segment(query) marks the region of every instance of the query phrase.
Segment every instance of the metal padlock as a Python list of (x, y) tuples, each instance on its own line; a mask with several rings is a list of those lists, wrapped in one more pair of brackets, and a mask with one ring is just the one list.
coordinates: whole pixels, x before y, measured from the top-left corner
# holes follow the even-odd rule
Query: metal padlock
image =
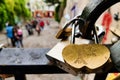
[(120, 71), (120, 40), (115, 43), (114, 44), (111, 48), (110, 46), (111, 58), (111, 59), (115, 66), (118, 71)]
[[(91, 43), (91, 40), (84, 39), (80, 38), (75, 38), (75, 28), (76, 28), (74, 24), (73, 24), (71, 32), (71, 36), (68, 38), (70, 39), (62, 40), (53, 47), (46, 55), (49, 60), (57, 66), (65, 71), (74, 75), (77, 75), (78, 74), (78, 70), (74, 68), (67, 64), (66, 63), (63, 58), (62, 53), (63, 49), (68, 45), (73, 44), (79, 44), (77, 45), (83, 44), (87, 44)], [(58, 37), (62, 38), (64, 37), (60, 37), (61, 34), (63, 34), (63, 29), (61, 33), (61, 30), (58, 34), (57, 33)]]

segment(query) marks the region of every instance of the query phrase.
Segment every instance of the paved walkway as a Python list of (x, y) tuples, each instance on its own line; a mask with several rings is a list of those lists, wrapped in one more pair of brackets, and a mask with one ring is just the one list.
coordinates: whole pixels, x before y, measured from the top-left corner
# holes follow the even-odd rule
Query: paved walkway
[[(28, 36), (27, 32), (23, 26), (22, 30), (23, 28), (24, 37), (23, 41), (24, 45), (24, 48), (51, 48), (59, 42), (61, 40), (56, 39), (55, 37), (57, 32), (59, 31), (58, 24), (53, 21), (52, 20), (50, 26), (48, 26), (46, 25), (44, 29), (39, 36), (37, 34), (34, 29), (34, 35)], [(70, 74), (42, 74), (38, 75), (40, 74), (36, 75), (32, 74), (31, 75), (27, 75), (27, 80), (81, 80), (80, 76), (74, 76)], [(1, 43), (2, 41), (7, 43), (7, 40), (5, 35), (4, 34), (0, 34), (1, 37), (0, 38), (1, 42), (0, 40)], [(90, 78), (85, 80), (93, 80), (94, 74), (90, 74), (92, 75), (86, 75), (87, 77), (85, 78)], [(4, 80), (14, 80), (14, 78), (12, 77), (11, 78), (7, 78)], [(109, 37), (109, 38), (113, 37), (111, 36), (112, 34), (110, 33), (108, 34), (110, 34)], [(109, 39), (108, 44), (110, 41)], [(10, 42), (9, 39), (8, 42)]]
[[(59, 30), (57, 23), (53, 24), (55, 22), (51, 22), (51, 25), (49, 26), (46, 25), (44, 29), (39, 36), (38, 36), (36, 32), (34, 30), (34, 35), (28, 36), (26, 35), (28, 34), (24, 34), (27, 36), (24, 36), (24, 41), (23, 39), (24, 47), (25, 48), (52, 48), (55, 44), (56, 46), (57, 42), (61, 41), (55, 38), (56, 34)], [(27, 74), (27, 76), (26, 74), (27, 80), (81, 80), (80, 76), (74, 76), (70, 74), (29, 74), (31, 75)], [(11, 78), (7, 78), (4, 80), (14, 80), (14, 77), (9, 77)], [(23, 32), (26, 33), (26, 31)]]

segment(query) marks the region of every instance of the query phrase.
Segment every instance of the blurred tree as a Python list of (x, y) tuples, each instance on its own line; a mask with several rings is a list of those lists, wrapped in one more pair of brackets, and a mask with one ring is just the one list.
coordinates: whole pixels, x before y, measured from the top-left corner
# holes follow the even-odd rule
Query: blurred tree
[(0, 0), (0, 3), (5, 3), (5, 0)]
[(59, 22), (60, 22), (60, 20), (59, 13), (58, 13), (60, 9), (60, 5), (58, 5), (57, 7), (56, 5), (55, 12), (55, 20)]
[(20, 18), (27, 19), (31, 17), (31, 12), (30, 11), (26, 6), (26, 0), (0, 0), (0, 24), (1, 22), (0, 27), (0, 31), (5, 27), (5, 23), (8, 21), (13, 24), (15, 23), (15, 19), (16, 17), (22, 19)]
[(26, 7), (26, 2), (27, 4), (26, 0), (14, 0), (15, 2), (14, 10), (17, 16), (21, 18), (21, 17), (25, 19), (26, 19), (31, 17), (31, 13), (29, 9)]
[(22, 0), (13, 0), (15, 1), (14, 10), (16, 15), (21, 16), (22, 10), (21, 6), (21, 2), (18, 2)]
[[(7, 14), (6, 13), (7, 17), (6, 21), (7, 20), (5, 23), (3, 23), (1, 23), (5, 25), (6, 22), (8, 21), (12, 24), (14, 24), (14, 14), (15, 16), (14, 9), (14, 1), (12, 0), (4, 0), (4, 4), (5, 8), (4, 10), (6, 10)], [(4, 16), (3, 18), (5, 19)], [(5, 27), (4, 25), (3, 27)], [(11, 15), (12, 15), (12, 16), (11, 17)], [(2, 17), (2, 16), (1, 15), (1, 17)]]
[(5, 5), (8, 11), (14, 13), (14, 0), (5, 0)]
[[(67, 0), (61, 0), (61, 2), (58, 15), (59, 15), (59, 21), (60, 21), (63, 15), (64, 9), (65, 9)], [(56, 12), (57, 14), (57, 11)]]
[(66, 1), (68, 0), (45, 0), (46, 3), (49, 3), (49, 6), (52, 5), (58, 4), (55, 9), (55, 20), (59, 22), (60, 22), (61, 18), (62, 18), (64, 10), (66, 6)]
[(5, 23), (8, 19), (7, 12), (5, 7), (3, 3), (0, 3), (0, 24), (1, 22), (0, 27), (0, 31), (4, 28), (5, 24)]
[(60, 3), (60, 0), (43, 0), (47, 3), (50, 3), (50, 5), (55, 5), (56, 3)]

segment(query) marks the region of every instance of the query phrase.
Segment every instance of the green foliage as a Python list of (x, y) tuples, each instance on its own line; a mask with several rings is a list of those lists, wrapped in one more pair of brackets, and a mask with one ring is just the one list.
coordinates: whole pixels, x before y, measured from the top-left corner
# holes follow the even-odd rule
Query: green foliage
[(5, 3), (5, 0), (0, 0), (0, 3)]
[(67, 0), (63, 0), (62, 3), (63, 7), (66, 7), (66, 4)]
[(15, 22), (15, 18), (17, 17), (17, 18), (21, 19), (21, 17), (25, 19), (30, 18), (31, 17), (31, 13), (26, 7), (26, 0), (0, 0), (0, 31), (5, 27), (5, 23), (8, 21), (12, 24), (16, 23)]
[(61, 19), (63, 15), (64, 10), (66, 6), (66, 1), (68, 0), (62, 0), (56, 8), (55, 11), (55, 20), (59, 22), (60, 22)]
[(19, 0), (15, 0), (14, 10), (16, 15), (20, 16), (22, 12), (21, 3), (20, 5)]
[(46, 3), (51, 3), (51, 5), (53, 5), (57, 3), (60, 3), (59, 0), (45, 0)]
[(60, 7), (60, 5), (58, 5), (55, 9), (55, 20), (58, 22), (60, 22), (59, 14), (58, 14)]
[(14, 11), (14, 0), (5, 0), (5, 5), (8, 11), (13, 13)]
[(0, 3), (0, 24), (1, 22), (0, 26), (0, 30), (2, 30), (4, 28), (5, 24), (4, 23), (8, 20), (7, 11), (4, 9), (6, 9), (3, 3)]

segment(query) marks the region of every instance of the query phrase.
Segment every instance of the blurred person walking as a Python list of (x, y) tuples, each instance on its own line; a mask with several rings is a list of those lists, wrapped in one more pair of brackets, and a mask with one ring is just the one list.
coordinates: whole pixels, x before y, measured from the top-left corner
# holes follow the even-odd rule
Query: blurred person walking
[(25, 25), (27, 32), (28, 30), (28, 35), (32, 35), (33, 33), (32, 26), (28, 21), (26, 25)]
[(21, 48), (22, 46), (23, 48), (23, 33), (22, 29), (18, 26), (17, 27), (17, 34), (19, 38)]
[(45, 24), (43, 20), (40, 20), (39, 25), (42, 30), (44, 29), (44, 26)]
[(20, 37), (18, 35), (18, 31), (16, 25), (15, 26), (13, 29), (14, 36), (15, 44), (16, 48), (20, 48), (20, 40), (19, 42)]
[(36, 31), (39, 37), (41, 30), (41, 29), (39, 25), (40, 24), (37, 24), (35, 30), (36, 28)]
[(112, 17), (110, 9), (110, 7), (107, 12), (104, 13), (102, 22), (102, 26), (105, 27), (106, 32), (103, 38), (102, 44), (103, 42), (104, 44), (106, 40), (107, 42), (107, 36), (110, 29), (110, 26), (112, 22)]
[(13, 26), (9, 23), (8, 24), (6, 27), (6, 33), (7, 37), (11, 40), (12, 47), (15, 47), (15, 43), (13, 30)]
[(38, 23), (37, 20), (32, 20), (31, 24), (32, 22), (32, 27), (35, 29)]

